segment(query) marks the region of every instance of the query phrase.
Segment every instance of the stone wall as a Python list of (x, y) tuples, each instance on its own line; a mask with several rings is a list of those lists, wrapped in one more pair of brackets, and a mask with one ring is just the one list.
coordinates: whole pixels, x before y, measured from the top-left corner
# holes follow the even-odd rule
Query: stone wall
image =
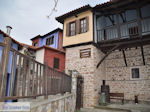
[[(126, 49), (125, 52), (126, 57), (127, 61), (127, 66), (126, 68), (123, 56), (122, 51), (117, 50), (110, 54), (106, 59), (104, 63), (105, 63), (106, 75), (106, 84), (108, 84), (110, 87), (110, 92), (117, 92), (124, 93), (125, 95), (125, 99), (128, 100), (134, 100), (134, 96), (137, 95), (138, 95), (139, 100), (144, 101), (150, 101), (150, 62), (150, 46), (144, 46), (144, 51), (145, 61), (146, 65), (143, 65), (142, 55), (141, 53), (141, 49), (140, 47), (136, 48)], [(134, 79), (132, 78), (131, 69), (134, 68), (139, 68), (140, 74), (140, 78)]]
[(62, 95), (49, 96), (49, 99), (45, 100), (44, 101), (42, 97), (42, 99), (37, 99), (36, 101), (32, 100), (31, 105), (31, 112), (74, 112), (75, 106), (74, 99), (75, 101), (75, 97), (74, 95), (76, 94), (71, 93), (73, 94), (66, 94), (62, 96)]
[[(100, 89), (100, 84), (101, 84), (100, 80), (104, 79), (103, 67), (99, 67), (102, 69), (100, 70), (96, 70), (96, 60), (94, 59), (100, 58), (104, 55), (97, 49), (92, 45), (83, 45), (85, 46), (80, 46), (69, 48), (66, 49), (66, 69), (65, 69), (67, 74), (69, 71), (70, 70), (77, 70), (82, 77), (84, 78), (83, 89), (83, 107), (91, 107), (98, 103), (99, 95), (98, 93)], [(83, 49), (88, 49), (86, 48), (91, 48), (91, 57), (87, 58), (80, 58), (80, 50)], [(100, 52), (99, 54), (96, 52)]]
[[(123, 56), (122, 51), (117, 50), (110, 54), (102, 63), (99, 67), (100, 68), (96, 68), (97, 65), (100, 60), (105, 55), (93, 45), (85, 45), (81, 46), (73, 47), (69, 48), (66, 48), (66, 72), (67, 74), (69, 70), (77, 70), (79, 73), (79, 75), (83, 76), (84, 80), (83, 97), (83, 107), (93, 107), (93, 106), (98, 104), (98, 101), (100, 97), (99, 92), (101, 88), (102, 82), (102, 80), (106, 80), (106, 85), (107, 83), (110, 87), (110, 92), (114, 92), (123, 93), (125, 94), (125, 99), (128, 100), (134, 100), (134, 95), (138, 95), (139, 100), (144, 101), (150, 101), (150, 72), (150, 46), (144, 46), (144, 52), (146, 65), (143, 65), (142, 57), (140, 48), (135, 48), (127, 49), (126, 48), (125, 53), (127, 60), (127, 64), (128, 66), (126, 68)], [(85, 49), (87, 48), (91, 48), (91, 57), (89, 58), (80, 58), (80, 51), (81, 49)], [(131, 68), (135, 68), (138, 67), (140, 71), (140, 78), (136, 80), (131, 78)]]

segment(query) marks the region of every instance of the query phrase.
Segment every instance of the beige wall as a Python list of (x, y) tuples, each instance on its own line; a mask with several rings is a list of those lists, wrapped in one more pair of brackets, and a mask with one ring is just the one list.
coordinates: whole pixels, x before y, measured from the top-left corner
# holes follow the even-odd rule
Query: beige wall
[(45, 50), (43, 47), (43, 49), (37, 50), (36, 53), (36, 61), (40, 62), (40, 63), (44, 64), (44, 56), (45, 52), (44, 54)]
[[(93, 41), (93, 15), (91, 11), (88, 11), (81, 13), (77, 15), (78, 17), (73, 16), (69, 18), (68, 18), (64, 21), (64, 25), (63, 38), (63, 47), (71, 45), (73, 45), (81, 43), (89, 42)], [(78, 34), (74, 36), (68, 36), (70, 37), (66, 36), (66, 24), (72, 22), (76, 20), (81, 19), (87, 16), (88, 16), (89, 16), (89, 28), (88, 32), (80, 34)]]

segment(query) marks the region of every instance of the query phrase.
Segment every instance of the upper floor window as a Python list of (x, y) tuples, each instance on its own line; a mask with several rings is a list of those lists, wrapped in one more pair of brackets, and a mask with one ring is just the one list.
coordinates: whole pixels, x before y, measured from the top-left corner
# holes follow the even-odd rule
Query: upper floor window
[(37, 47), (38, 45), (37, 41), (36, 43), (35, 41), (34, 46)]
[(54, 44), (54, 36), (51, 37), (46, 39), (46, 45), (50, 45)]
[(150, 17), (150, 12), (149, 14), (150, 6), (150, 5), (147, 5), (141, 8), (141, 14), (143, 18), (148, 17)]
[(74, 35), (86, 32), (89, 30), (89, 17), (88, 16), (82, 19), (79, 19), (72, 22), (66, 24), (66, 36), (74, 36)]
[(87, 31), (86, 28), (86, 23), (87, 25), (86, 20), (85, 18), (83, 19), (81, 19), (80, 22), (80, 33), (83, 33)]
[(53, 67), (57, 69), (59, 69), (59, 58), (54, 58), (54, 66)]
[(128, 10), (125, 12), (126, 18), (127, 21), (131, 21), (137, 19), (137, 11), (133, 9), (134, 10)]
[(70, 31), (70, 36), (76, 35), (75, 34), (75, 30), (76, 32), (75, 26), (75, 22), (71, 22), (70, 24), (70, 28), (69, 33)]

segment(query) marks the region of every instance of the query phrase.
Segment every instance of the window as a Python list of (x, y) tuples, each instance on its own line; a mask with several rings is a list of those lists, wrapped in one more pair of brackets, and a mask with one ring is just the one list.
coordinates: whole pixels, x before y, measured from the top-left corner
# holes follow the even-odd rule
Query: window
[(51, 37), (46, 39), (46, 45), (50, 45), (54, 44), (54, 36)]
[(149, 14), (150, 6), (150, 5), (147, 5), (141, 8), (141, 14), (143, 18), (146, 17), (150, 17), (150, 12)]
[(75, 30), (76, 32), (75, 26), (75, 22), (71, 22), (73, 23), (70, 23), (70, 36), (76, 35), (75, 34)]
[(140, 76), (139, 72), (139, 68), (133, 68), (131, 69), (132, 77), (133, 78), (139, 78), (139, 74)]
[(36, 43), (35, 41), (34, 46), (37, 47), (38, 45), (37, 41)]
[(81, 49), (80, 52), (80, 58), (87, 58), (91, 57), (91, 48), (86, 48), (88, 49)]
[(80, 22), (80, 33), (83, 33), (87, 31), (86, 28), (86, 19), (84, 18), (85, 19), (81, 19)]
[(59, 69), (59, 59), (58, 58), (54, 58), (54, 68)]
[(70, 22), (66, 24), (66, 35), (67, 37), (76, 35), (77, 34), (83, 33), (88, 31), (89, 29), (89, 17), (88, 16), (81, 19), (78, 19), (74, 21)]
[(128, 10), (125, 12), (126, 18), (127, 21), (131, 21), (137, 19), (137, 14), (136, 10)]

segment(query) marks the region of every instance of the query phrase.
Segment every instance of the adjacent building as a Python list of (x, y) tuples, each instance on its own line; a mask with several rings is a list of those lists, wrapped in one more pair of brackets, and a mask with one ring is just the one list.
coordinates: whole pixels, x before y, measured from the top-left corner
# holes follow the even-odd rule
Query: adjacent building
[(48, 66), (52, 68), (54, 68), (59, 71), (64, 72), (65, 66), (65, 51), (62, 46), (63, 35), (61, 34), (63, 34), (63, 30), (59, 28), (56, 29), (44, 35), (43, 36), (39, 35), (31, 39), (32, 41), (32, 46), (24, 44), (22, 44), (24, 47), (20, 52), (24, 53), (32, 57), (37, 61), (44, 64), (47, 63)]
[[(8, 32), (8, 29), (7, 32), (7, 33), (4, 32), (1, 30), (0, 31), (0, 44), (1, 42), (0, 49), (0, 68), (2, 69), (4, 65), (3, 65), (5, 58), (6, 54), (4, 54), (4, 49), (6, 49), (6, 45), (8, 44), (12, 45), (9, 47), (11, 48), (9, 52), (8, 62), (8, 66), (7, 70), (8, 68), (6, 79), (7, 77), (6, 88), (6, 96), (9, 96), (10, 92), (10, 86), (11, 78), (12, 76), (14, 81), (16, 77), (16, 75), (15, 77), (17, 66), (17, 54), (14, 54), (12, 49), (16, 50), (17, 51), (22, 47), (21, 43), (20, 43), (11, 37), (8, 35), (10, 34), (6, 34), (9, 33), (10, 33), (10, 31)], [(11, 43), (6, 43), (9, 42), (8, 39), (6, 39), (6, 37), (9, 38), (10, 38), (10, 42)], [(0, 79), (4, 78), (3, 75), (0, 75)], [(0, 81), (1, 82), (0, 86), (2, 85), (2, 81)], [(4, 81), (3, 84), (5, 83)], [(11, 28), (10, 26), (9, 28)], [(13, 70), (12, 68), (13, 66)], [(15, 88), (14, 86), (13, 88)]]
[(107, 85), (109, 85), (111, 93), (124, 93), (124, 97), (126, 101), (131, 101), (135, 100), (135, 96), (138, 96), (139, 101), (144, 102), (150, 102), (150, 38), (150, 13), (147, 11), (150, 10), (150, 4), (149, 0), (144, 0), (140, 1), (136, 0), (124, 0), (126, 1), (118, 0), (110, 0), (112, 1), (101, 4), (92, 7), (89, 5), (84, 6), (67, 13), (56, 18), (56, 20), (63, 24), (63, 46), (66, 50), (66, 54), (65, 71), (67, 74), (71, 70), (77, 70), (84, 79), (83, 88), (83, 107), (92, 107), (98, 104), (98, 101), (100, 97), (99, 93), (101, 89), (102, 80), (105, 80)]

